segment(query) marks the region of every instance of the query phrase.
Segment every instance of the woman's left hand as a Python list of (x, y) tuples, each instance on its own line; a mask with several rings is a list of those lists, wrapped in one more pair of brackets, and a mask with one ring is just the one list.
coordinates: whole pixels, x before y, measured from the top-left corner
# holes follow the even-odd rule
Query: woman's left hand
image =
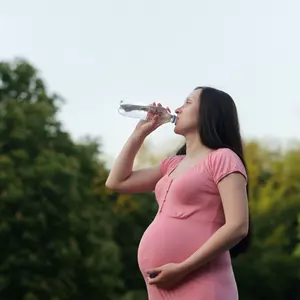
[(187, 272), (183, 269), (181, 265), (177, 263), (170, 263), (160, 267), (152, 269), (147, 270), (147, 274), (149, 275), (148, 279), (148, 283), (151, 285), (155, 285), (160, 288), (165, 289), (170, 289), (172, 288), (181, 281), (183, 280), (183, 279), (187, 274)]

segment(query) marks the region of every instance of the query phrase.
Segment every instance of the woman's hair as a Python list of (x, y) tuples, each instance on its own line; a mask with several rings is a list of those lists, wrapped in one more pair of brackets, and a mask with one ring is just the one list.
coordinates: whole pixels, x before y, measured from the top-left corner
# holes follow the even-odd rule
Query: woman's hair
[[(245, 162), (244, 155), (237, 110), (234, 101), (227, 93), (210, 87), (198, 87), (194, 90), (202, 89), (200, 96), (201, 100), (199, 108), (198, 128), (201, 141), (203, 145), (211, 149), (228, 148), (235, 152), (238, 155), (247, 171), (247, 167)], [(249, 230), (247, 236), (230, 250), (231, 256), (235, 257), (247, 251), (250, 245), (251, 231), (251, 227), (249, 224)], [(180, 149), (178, 150), (177, 155), (186, 155), (186, 144)], [(247, 195), (249, 194), (247, 184)], [(249, 217), (249, 223), (250, 221), (250, 215)]]

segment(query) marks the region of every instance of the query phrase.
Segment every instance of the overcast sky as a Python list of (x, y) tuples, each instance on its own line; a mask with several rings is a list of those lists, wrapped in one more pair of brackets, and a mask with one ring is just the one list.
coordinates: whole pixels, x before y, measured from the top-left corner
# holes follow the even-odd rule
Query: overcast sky
[[(235, 99), (239, 112), (242, 131), (245, 138), (259, 138), (274, 137), (282, 140), (299, 137), (300, 120), (299, 79), (300, 61), (299, 20), (300, 2), (288, 0), (284, 1), (270, 0), (259, 1), (223, 0), (212, 1), (190, 0), (183, 1), (157, 0), (98, 1), (94, 0), (79, 1), (37, 0), (0, 0), (0, 29), (1, 37), (0, 60), (12, 60), (16, 57), (25, 58), (39, 69), (50, 90), (60, 93), (67, 101), (60, 116), (67, 130), (76, 138), (87, 135), (103, 137), (103, 150), (110, 156), (115, 157), (134, 127), (136, 120), (123, 117), (117, 111), (119, 101), (124, 98), (137, 102), (149, 103), (155, 101), (163, 103), (173, 109), (180, 105), (195, 86), (210, 85), (225, 90)], [(168, 145), (167, 141), (174, 138), (172, 124), (167, 124), (152, 135), (152, 142), (163, 147)]]

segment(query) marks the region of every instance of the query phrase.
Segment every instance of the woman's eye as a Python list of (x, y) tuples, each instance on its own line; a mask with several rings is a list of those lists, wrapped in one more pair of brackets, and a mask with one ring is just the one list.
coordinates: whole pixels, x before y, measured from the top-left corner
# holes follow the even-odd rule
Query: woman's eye
[(184, 105), (191, 104), (191, 102), (188, 98), (186, 101), (185, 99)]

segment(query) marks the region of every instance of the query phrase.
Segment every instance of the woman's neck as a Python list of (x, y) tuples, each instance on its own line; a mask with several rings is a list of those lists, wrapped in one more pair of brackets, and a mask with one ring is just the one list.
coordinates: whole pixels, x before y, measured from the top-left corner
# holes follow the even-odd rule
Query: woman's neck
[(194, 160), (192, 159), (197, 159), (200, 157), (205, 156), (209, 151), (210, 153), (210, 149), (203, 145), (200, 139), (199, 133), (198, 132), (194, 134), (192, 134), (190, 135), (185, 137), (186, 141), (186, 157), (189, 159)]

